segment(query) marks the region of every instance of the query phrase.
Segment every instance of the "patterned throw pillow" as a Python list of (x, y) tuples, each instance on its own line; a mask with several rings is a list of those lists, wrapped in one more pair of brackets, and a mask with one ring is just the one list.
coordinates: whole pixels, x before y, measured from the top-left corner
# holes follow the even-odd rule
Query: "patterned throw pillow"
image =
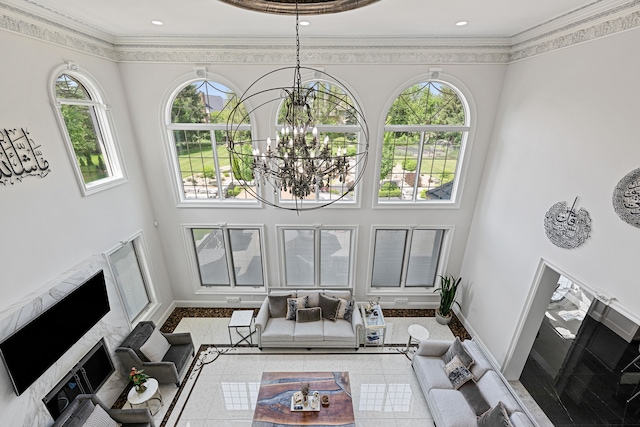
[(336, 314), (336, 319), (343, 319), (348, 322), (352, 322), (352, 314), (355, 306), (355, 302), (353, 299), (347, 300), (338, 297), (339, 303), (338, 308)]
[(458, 368), (465, 367), (458, 356), (456, 355), (449, 363), (445, 364), (444, 370), (445, 370), (446, 375), (449, 376), (454, 370)]
[(448, 376), (449, 379), (456, 390), (458, 389), (467, 382), (473, 379), (473, 375), (471, 373), (467, 368), (463, 366), (464, 367), (458, 367), (453, 370)]
[(299, 308), (307, 308), (307, 304), (308, 296), (296, 298), (287, 298), (287, 307), (286, 320), (296, 320), (296, 313)]

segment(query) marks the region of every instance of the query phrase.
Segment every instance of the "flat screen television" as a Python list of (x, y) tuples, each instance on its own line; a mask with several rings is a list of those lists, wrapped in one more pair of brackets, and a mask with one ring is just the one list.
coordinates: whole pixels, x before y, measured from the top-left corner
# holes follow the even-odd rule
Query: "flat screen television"
[(8, 372), (16, 393), (20, 395), (101, 319), (110, 309), (105, 281), (104, 272), (100, 270), (69, 294), (1, 342), (0, 347), (0, 354)]

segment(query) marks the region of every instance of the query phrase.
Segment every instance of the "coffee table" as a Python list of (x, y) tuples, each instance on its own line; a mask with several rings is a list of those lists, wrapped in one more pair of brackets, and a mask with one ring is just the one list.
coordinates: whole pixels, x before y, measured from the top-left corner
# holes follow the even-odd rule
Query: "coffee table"
[[(264, 372), (262, 378), (253, 419), (252, 427), (301, 426), (332, 426), (355, 427), (355, 421), (348, 372)], [(331, 404), (327, 407), (321, 407), (319, 411), (291, 411), (291, 398), (295, 392), (299, 391), (303, 382), (310, 382), (310, 394), (317, 390), (320, 396), (328, 394)]]

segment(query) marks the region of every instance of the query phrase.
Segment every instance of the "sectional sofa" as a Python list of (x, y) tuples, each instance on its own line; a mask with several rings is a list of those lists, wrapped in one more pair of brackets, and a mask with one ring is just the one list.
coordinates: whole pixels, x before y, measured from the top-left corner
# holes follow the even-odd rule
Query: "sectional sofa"
[[(537, 425), (524, 408), (502, 375), (494, 369), (475, 340), (458, 341), (466, 355), (460, 357), (470, 372), (470, 378), (456, 389), (445, 369), (447, 358), (456, 353), (452, 341), (438, 340), (425, 340), (420, 343), (412, 362), (413, 368), (421, 387), (436, 426), (441, 427), (475, 427), (480, 425), (497, 426), (532, 427)], [(501, 410), (505, 412), (502, 421), (490, 420), (484, 424), (479, 422), (479, 418), (484, 414), (486, 418), (492, 412), (496, 413)], [(463, 360), (469, 355), (469, 363)]]

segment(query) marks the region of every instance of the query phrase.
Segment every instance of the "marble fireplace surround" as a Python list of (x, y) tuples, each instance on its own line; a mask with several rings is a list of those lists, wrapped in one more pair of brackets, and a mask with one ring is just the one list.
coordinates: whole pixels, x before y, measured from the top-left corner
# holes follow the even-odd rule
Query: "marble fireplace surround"
[[(0, 425), (23, 426), (47, 426), (52, 424), (53, 420), (45, 406), (42, 399), (63, 377), (98, 341), (104, 337), (116, 370), (96, 394), (107, 404), (111, 405), (118, 397), (129, 380), (121, 374), (122, 370), (119, 361), (115, 356), (114, 350), (130, 331), (130, 326), (125, 313), (108, 264), (103, 255), (94, 255), (17, 303), (0, 312), (0, 341), (14, 332), (57, 302), (100, 270), (104, 270), (110, 307), (110, 311), (20, 396), (16, 395), (4, 364), (0, 363)], [(47, 350), (38, 348), (38, 343), (34, 342), (32, 357), (37, 357), (38, 352)]]

